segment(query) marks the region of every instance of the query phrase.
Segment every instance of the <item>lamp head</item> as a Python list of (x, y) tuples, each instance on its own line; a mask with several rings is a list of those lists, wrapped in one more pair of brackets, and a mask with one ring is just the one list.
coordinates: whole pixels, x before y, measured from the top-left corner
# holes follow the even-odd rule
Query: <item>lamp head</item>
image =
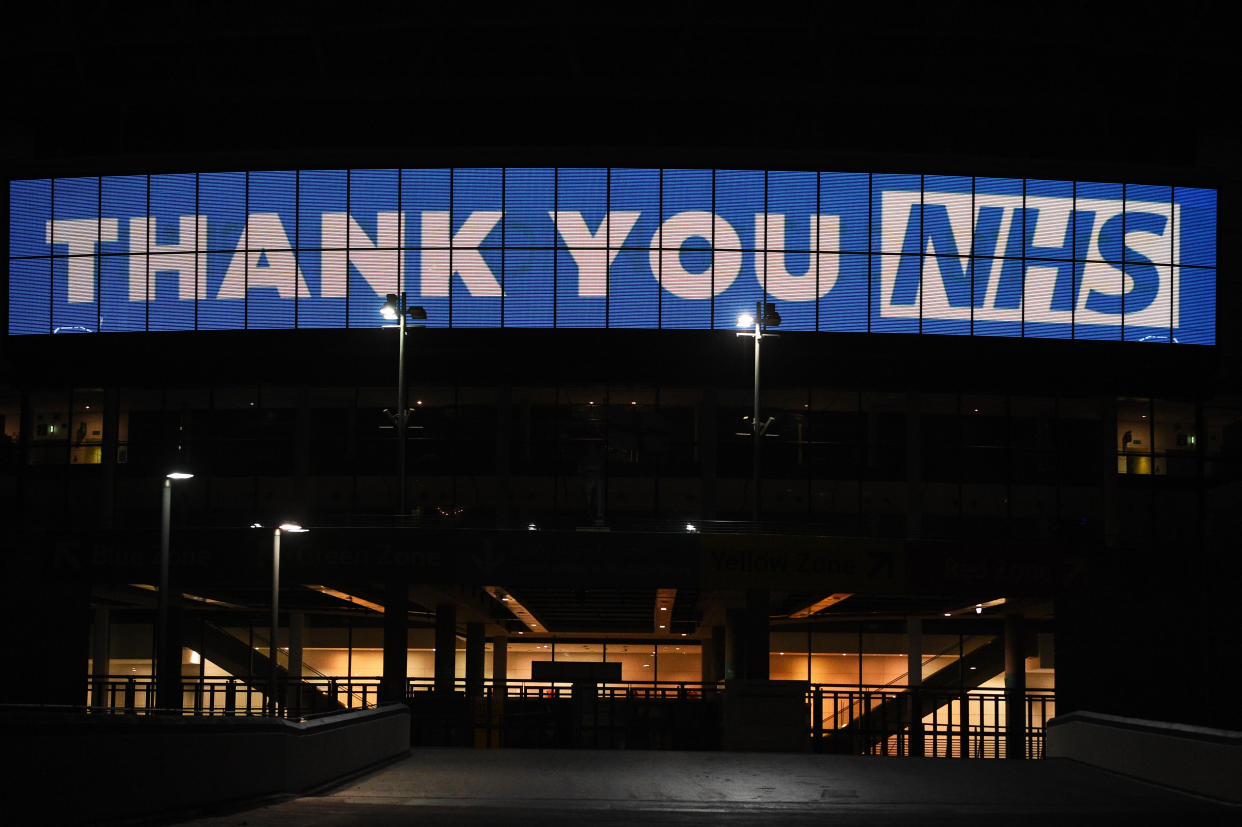
[(743, 312), (737, 316), (737, 328), (749, 328), (755, 324), (755, 318), (750, 312)]
[(776, 310), (775, 305), (771, 303), (765, 303), (763, 306), (763, 315), (762, 322), (764, 327), (774, 327), (779, 326), (781, 322), (781, 318), (779, 314)]
[(194, 474), (182, 471), (173, 471), (166, 474), (166, 478), (175, 481), (185, 480), (193, 478)]
[(380, 311), (381, 316), (388, 320), (397, 320), (399, 317), (399, 298), (397, 294), (387, 294), (385, 303), (381, 306)]
[(287, 533), (304, 533), (310, 530), (301, 526), (300, 524), (291, 522), (287, 522), (280, 524), (279, 529)]

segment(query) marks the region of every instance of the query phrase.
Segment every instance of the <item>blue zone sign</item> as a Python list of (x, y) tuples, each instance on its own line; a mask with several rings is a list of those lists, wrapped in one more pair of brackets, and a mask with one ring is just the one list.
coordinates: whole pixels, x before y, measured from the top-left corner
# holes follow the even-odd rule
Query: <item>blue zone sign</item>
[(9, 333), (18, 334), (269, 328), (369, 328), (385, 323), (377, 311), (385, 294), (404, 289), (436, 327), (732, 329), (738, 314), (761, 300), (776, 302), (788, 330), (1091, 339), (1211, 344), (1215, 343), (1216, 191), (1207, 189), (1044, 180), (851, 173), (669, 169), (474, 168), (282, 171), (20, 180), (10, 182)]

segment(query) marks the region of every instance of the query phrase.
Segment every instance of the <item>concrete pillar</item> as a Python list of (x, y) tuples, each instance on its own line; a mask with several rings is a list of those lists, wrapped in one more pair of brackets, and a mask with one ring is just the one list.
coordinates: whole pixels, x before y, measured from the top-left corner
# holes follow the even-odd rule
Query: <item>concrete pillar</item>
[(383, 672), (379, 693), (379, 702), (386, 703), (405, 702), (408, 678), (408, 613), (409, 601), (407, 584), (402, 581), (391, 581), (386, 585), (385, 592), (383, 638)]
[(712, 626), (707, 629), (708, 633), (701, 641), (701, 681), (705, 686), (710, 687), (723, 678), (724, 668), (724, 661), (725, 631), (723, 626)]
[(108, 703), (106, 680), (109, 668), (110, 652), (110, 613), (108, 608), (95, 608), (92, 635), (92, 646), (91, 650), (93, 686), (91, 705), (97, 707), (105, 707)]
[[(182, 662), (184, 609), (174, 599), (168, 608), (167, 615), (168, 628), (164, 650), (157, 653), (156, 694), (156, 706), (161, 709), (179, 709), (183, 706)], [(182, 593), (174, 577), (170, 573), (169, 592), (175, 598)]]
[(907, 618), (907, 682), (909, 706), (909, 731), (908, 754), (912, 757), (922, 757), (924, 741), (922, 723), (923, 713), (921, 699), (923, 651), (922, 642), (922, 619), (914, 616)]
[(497, 698), (504, 698), (507, 693), (507, 637), (500, 636), (493, 639), (493, 659), (492, 663), (493, 679), (493, 695)]
[(468, 622), (466, 626), (466, 660), (465, 664), (466, 694), (468, 698), (476, 699), (482, 697), (483, 693), (485, 656), (485, 645), (484, 624), (476, 622)]
[(453, 603), (442, 603), (436, 606), (434, 673), (434, 689), (436, 693), (445, 695), (452, 694), (455, 690), (456, 607)]
[(746, 641), (744, 657), (745, 665), (744, 678), (755, 680), (767, 680), (769, 676), (770, 660), (769, 647), (769, 592), (765, 589), (748, 589), (746, 593)]
[(703, 656), (712, 662), (713, 681), (723, 680), (725, 672), (725, 655), (726, 641), (725, 628), (722, 624), (711, 627), (711, 638), (707, 642)]
[(726, 621), (724, 629), (724, 659), (723, 680), (740, 679), (746, 677), (745, 670), (745, 653), (746, 641), (745, 628), (746, 614), (745, 609), (726, 609)]
[(1025, 701), (1026, 686), (1025, 677), (1025, 655), (1023, 637), (1023, 617), (1018, 614), (1006, 614), (1004, 623), (1005, 663), (1004, 681), (1005, 685), (1006, 724), (1006, 757), (1010, 759), (1025, 759), (1026, 706)]

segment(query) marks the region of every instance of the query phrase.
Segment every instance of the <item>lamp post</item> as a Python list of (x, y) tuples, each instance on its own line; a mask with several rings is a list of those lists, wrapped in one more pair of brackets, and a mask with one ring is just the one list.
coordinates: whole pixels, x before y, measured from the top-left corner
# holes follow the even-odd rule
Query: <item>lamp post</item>
[(277, 672), (278, 668), (277, 655), (278, 614), (279, 608), (278, 602), (280, 563), (280, 543), (282, 533), (304, 533), (309, 530), (294, 522), (284, 522), (274, 529), (272, 553), (271, 612), (269, 639), (269, 681), (268, 702), (270, 715), (276, 716), (278, 711), (277, 692), (278, 687)]
[(165, 475), (162, 494), (159, 576), (157, 603), (157, 638), (155, 680), (156, 707), (162, 709), (180, 708), (180, 660), (171, 644), (168, 619), (170, 604), (169, 581), (170, 537), (171, 529), (171, 495), (173, 482), (192, 478), (193, 474), (183, 471), (172, 471)]
[(759, 523), (760, 492), (760, 449), (761, 441), (771, 420), (761, 424), (759, 419), (760, 393), (760, 350), (761, 342), (764, 337), (778, 337), (779, 334), (767, 332), (767, 328), (779, 326), (781, 319), (772, 303), (757, 302), (755, 314), (745, 313), (739, 314), (737, 321), (737, 336), (753, 337), (754, 343), (753, 408), (751, 419), (751, 430), (753, 446), (752, 467), (752, 522)]
[(420, 327), (426, 326), (416, 322), (425, 322), (427, 318), (426, 310), (420, 306), (406, 306), (406, 295), (403, 291), (395, 294), (387, 294), (385, 303), (380, 309), (380, 313), (385, 319), (398, 321), (398, 375), (397, 404), (395, 410), (387, 412), (392, 420), (398, 436), (398, 503), (397, 514), (404, 518), (406, 514), (406, 446), (409, 410), (406, 400), (405, 341), (407, 319), (417, 323), (411, 326)]

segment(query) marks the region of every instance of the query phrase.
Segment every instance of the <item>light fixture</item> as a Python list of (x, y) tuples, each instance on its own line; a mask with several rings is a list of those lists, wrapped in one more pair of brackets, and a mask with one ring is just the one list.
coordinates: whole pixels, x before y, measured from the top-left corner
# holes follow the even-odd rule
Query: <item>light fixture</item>
[(250, 525), (250, 528), (263, 528), (262, 524), (258, 522), (255, 522)]
[(685, 529), (687, 532), (694, 533), (698, 531), (697, 527), (692, 523), (685, 523)]
[(667, 611), (667, 607), (661, 606), (659, 610), (662, 611)]
[(395, 294), (387, 294), (386, 300), (380, 309), (380, 313), (383, 318), (390, 320), (396, 320), (400, 317), (397, 308), (398, 302), (398, 296)]
[(532, 522), (527, 524), (527, 530), (532, 531), (536, 531), (537, 527), (536, 523)]
[(284, 522), (279, 527), (280, 530), (288, 533), (304, 533), (310, 530), (294, 522)]
[(976, 604), (975, 611), (976, 614), (981, 614), (983, 610), (983, 608), (982, 604)]
[(172, 471), (165, 475), (168, 479), (177, 481), (190, 479), (194, 477), (194, 474), (182, 471)]
[(750, 312), (743, 312), (737, 316), (737, 327), (742, 328), (748, 328), (754, 325), (755, 321), (755, 317)]

